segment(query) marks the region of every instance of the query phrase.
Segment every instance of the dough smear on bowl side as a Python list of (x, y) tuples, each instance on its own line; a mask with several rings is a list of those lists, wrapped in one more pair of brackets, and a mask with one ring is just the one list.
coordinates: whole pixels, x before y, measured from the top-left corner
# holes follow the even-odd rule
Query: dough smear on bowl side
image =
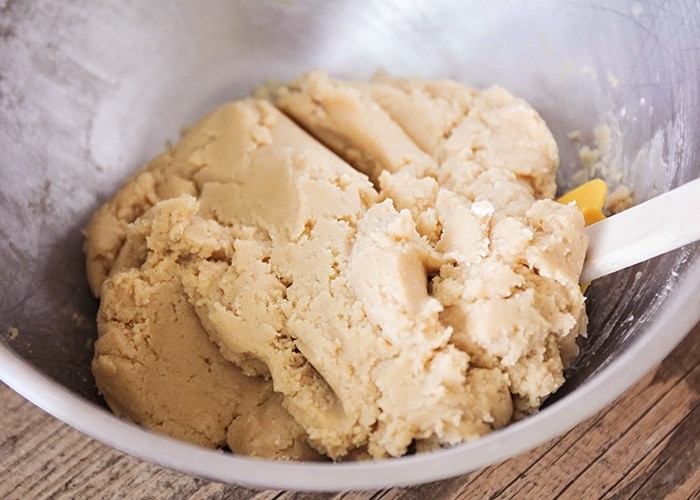
[[(553, 202), (557, 148), (543, 121), (528, 104), (498, 87), (477, 91), (453, 82), (379, 78), (370, 83), (342, 81), (314, 71), (289, 85), (273, 89), (268, 99), (246, 99), (220, 106), (188, 131), (176, 146), (150, 162), (99, 209), (87, 227), (86, 256), (89, 284), (101, 301), (93, 372), (109, 406), (117, 413), (155, 430), (208, 447), (226, 444), (236, 453), (300, 460), (317, 459), (319, 453), (335, 460), (404, 455), (412, 447), (420, 451), (471, 440), (532, 412), (563, 383), (563, 368), (576, 354), (575, 336), (585, 333), (586, 315), (578, 280), (586, 247), (583, 218), (574, 207)], [(181, 404), (173, 414), (170, 388), (182, 383), (207, 386), (199, 395), (207, 404)], [(215, 438), (200, 439), (202, 422), (213, 420)], [(190, 371), (168, 375), (168, 365), (187, 365)], [(178, 344), (198, 346), (182, 350), (162, 343), (179, 337)], [(131, 370), (113, 368), (115, 358)], [(280, 442), (276, 450), (266, 435)]]

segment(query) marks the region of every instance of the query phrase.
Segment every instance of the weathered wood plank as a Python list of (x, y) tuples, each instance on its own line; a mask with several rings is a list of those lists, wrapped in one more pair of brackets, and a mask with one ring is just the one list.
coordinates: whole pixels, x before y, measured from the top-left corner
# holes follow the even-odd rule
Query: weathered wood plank
[[(608, 426), (609, 432), (607, 436), (599, 436), (600, 442), (590, 443), (590, 447), (601, 451), (563, 492), (567, 495), (582, 498), (587, 491), (588, 485), (595, 484), (598, 490), (606, 493), (622, 480), (643, 458), (663, 450), (655, 450), (656, 446), (683, 427), (683, 421), (691, 415), (698, 402), (698, 394), (691, 389), (685, 377), (676, 384), (653, 406), (644, 412), (638, 420), (628, 427), (612, 424)], [(693, 371), (700, 374), (700, 366)], [(685, 433), (686, 437), (693, 438), (689, 434)]]
[(606, 493), (606, 498), (661, 498), (667, 495), (677, 498), (689, 498), (692, 491), (698, 494), (700, 486), (700, 442), (698, 434), (700, 433), (700, 404), (697, 400), (697, 389), (696, 391), (696, 402), (691, 412), (648, 453), (636, 466)]

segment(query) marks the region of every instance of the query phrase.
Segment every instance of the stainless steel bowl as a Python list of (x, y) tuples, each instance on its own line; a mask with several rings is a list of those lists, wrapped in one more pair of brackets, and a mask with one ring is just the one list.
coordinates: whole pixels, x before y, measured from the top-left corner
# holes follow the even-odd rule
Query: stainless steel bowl
[(324, 68), (339, 76), (364, 79), (380, 68), (396, 76), (451, 77), (479, 87), (498, 82), (531, 101), (552, 127), (561, 149), (560, 185), (567, 188), (580, 178), (579, 145), (568, 134), (580, 130), (585, 143), (596, 124), (607, 123), (613, 138), (606, 175), (613, 185), (622, 178), (640, 202), (700, 175), (700, 10), (694, 0), (670, 2), (544, 1), (521, 2), (321, 1), (67, 1), (0, 1), (0, 253), (0, 379), (34, 403), (78, 429), (114, 447), (157, 464), (217, 480), (262, 487), (332, 490), (403, 485), (456, 475), (520, 453), (565, 431), (613, 400), (665, 356), (700, 318), (700, 246), (695, 244), (595, 282), (588, 291), (589, 337), (565, 385), (539, 414), (476, 441), (432, 453), (375, 462), (334, 464), (274, 463), (202, 449), (161, 437), (111, 416), (98, 395), (89, 370), (96, 304), (84, 281), (81, 229), (89, 216), (134, 169), (178, 136), (179, 130), (217, 104), (249, 92), (254, 85), (270, 78), (286, 80), (312, 68)]

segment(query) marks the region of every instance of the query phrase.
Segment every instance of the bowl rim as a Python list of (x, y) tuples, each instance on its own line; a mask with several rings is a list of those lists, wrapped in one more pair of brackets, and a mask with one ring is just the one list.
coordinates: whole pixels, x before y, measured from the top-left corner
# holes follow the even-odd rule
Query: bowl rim
[(163, 436), (121, 419), (105, 409), (71, 391), (35, 368), (4, 344), (0, 342), (0, 380), (35, 405), (84, 434), (120, 451), (159, 466), (187, 474), (221, 482), (255, 488), (306, 491), (362, 490), (413, 485), (458, 476), (516, 456), (564, 433), (612, 402), (641, 378), (672, 351), (700, 319), (700, 259), (696, 259), (682, 276), (678, 284), (668, 295), (642, 335), (629, 345), (625, 351), (574, 391), (534, 415), (478, 439), (448, 448), (399, 458), (371, 461), (338, 463), (288, 462), (245, 457), (203, 448)]

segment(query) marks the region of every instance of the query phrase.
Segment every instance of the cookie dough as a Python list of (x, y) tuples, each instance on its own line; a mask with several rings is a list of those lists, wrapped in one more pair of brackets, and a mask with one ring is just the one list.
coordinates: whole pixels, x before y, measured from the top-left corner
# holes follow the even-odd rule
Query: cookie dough
[[(115, 413), (164, 434), (201, 446), (222, 447), (227, 445), (233, 452), (268, 458), (318, 460), (322, 457), (307, 444), (306, 433), (281, 407), (279, 394), (274, 393), (270, 380), (245, 375), (234, 364), (227, 360), (210, 340), (189, 303), (180, 283), (171, 277), (182, 272), (178, 263), (177, 239), (182, 238), (188, 246), (187, 254), (198, 244), (200, 255), (217, 259), (207, 250), (213, 246), (208, 225), (202, 220), (190, 220), (195, 209), (194, 201), (172, 199), (158, 204), (127, 228), (125, 242), (114, 265), (113, 272), (101, 288), (101, 305), (98, 314), (99, 337), (95, 344), (92, 369), (104, 398)], [(256, 426), (242, 426), (241, 421), (258, 421)], [(177, 234), (177, 226), (187, 234)]]
[(478, 437), (532, 412), (563, 383), (563, 369), (576, 354), (576, 337), (585, 333), (586, 315), (578, 282), (587, 243), (582, 215), (573, 207), (553, 202), (558, 149), (545, 124), (529, 105), (498, 86), (478, 91), (452, 81), (395, 80), (381, 74), (369, 84), (336, 79), (315, 71), (286, 86), (267, 89), (266, 98), (244, 99), (221, 106), (187, 131), (178, 144), (144, 166), (94, 215), (85, 232), (88, 282), (100, 302), (93, 371), (99, 388), (115, 413), (169, 435), (210, 447), (227, 446), (236, 453), (297, 460), (399, 457), (411, 449), (428, 450)]

